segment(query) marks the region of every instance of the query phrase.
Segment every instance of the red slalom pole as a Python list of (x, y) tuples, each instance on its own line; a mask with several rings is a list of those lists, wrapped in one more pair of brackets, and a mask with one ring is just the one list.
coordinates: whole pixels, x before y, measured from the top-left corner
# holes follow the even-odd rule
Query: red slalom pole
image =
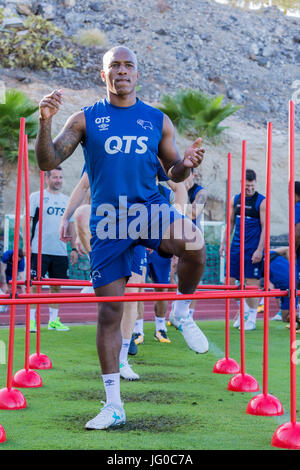
[[(228, 384), (228, 390), (238, 392), (254, 392), (259, 390), (259, 385), (255, 378), (249, 374), (245, 374), (245, 341), (244, 318), (244, 299), (241, 299), (240, 304), (240, 343), (241, 365), (240, 372), (231, 378)], [(245, 282), (244, 263), (245, 241), (245, 200), (246, 178), (246, 141), (242, 140), (242, 164), (241, 187), (241, 196), (240, 219), (240, 289), (244, 290)]]
[(6, 442), (6, 434), (4, 428), (3, 429), (2, 425), (0, 425), (0, 443), (2, 443)]
[[(62, 279), (52, 278), (50, 279), (46, 278), (43, 278), (39, 281), (32, 280), (31, 285), (42, 286), (50, 286), (52, 285), (68, 287), (75, 287), (92, 286), (92, 283), (90, 281), (86, 281), (70, 279)], [(162, 288), (177, 289), (177, 284), (148, 283), (127, 283), (126, 288), (155, 288)], [(197, 286), (196, 290), (239, 290), (239, 286), (235, 285), (212, 285), (208, 284), (206, 285), (202, 284)], [(257, 290), (257, 286), (245, 286), (245, 290)], [(25, 285), (25, 281), (18, 281), (17, 285)], [(2, 298), (1, 294), (0, 298)]]
[[(40, 353), (40, 304), (37, 304), (36, 313), (36, 323), (37, 327), (36, 338), (36, 353), (32, 354), (29, 358), (29, 367), (32, 369), (51, 369), (52, 365), (51, 361), (47, 355)], [(40, 190), (39, 213), (39, 220), (38, 243), (37, 266), (37, 279), (40, 280), (41, 278), (42, 256), (42, 241), (43, 219), (43, 210), (44, 188), (44, 173), (42, 170), (40, 173)], [(40, 294), (41, 292), (41, 286), (39, 283), (37, 286), (37, 293)]]
[(290, 100), (289, 105), (289, 266), (290, 270), (289, 274), (290, 290), (290, 411), (291, 421), (284, 424), (278, 427), (273, 436), (271, 443), (274, 447), (293, 449), (300, 449), (300, 424), (297, 420), (296, 373), (296, 307), (296, 296), (295, 265), (296, 261), (295, 250), (295, 129), (295, 109), (294, 102)]
[[(268, 292), (257, 290), (240, 290), (236, 292), (197, 292), (193, 294), (179, 294), (166, 292), (152, 293), (133, 293), (135, 294), (126, 293), (126, 295), (120, 296), (98, 297), (91, 295), (84, 297), (75, 297), (70, 296), (66, 297), (59, 297), (59, 303), (69, 304), (76, 303), (120, 302), (143, 301), (166, 300), (188, 300), (189, 298), (194, 299), (216, 299), (237, 298), (241, 299), (245, 298), (266, 297), (288, 297), (288, 291), (283, 291), (279, 289), (273, 289)], [(25, 305), (34, 303), (39, 304), (49, 304), (52, 298), (57, 300), (57, 297), (49, 295), (45, 295), (40, 297), (26, 297), (26, 293), (22, 298), (12, 299), (8, 298), (2, 300), (1, 305)]]
[[(30, 339), (30, 304), (26, 304), (26, 316), (25, 339), (25, 359), (24, 368), (15, 373), (13, 377), (13, 385), (17, 387), (30, 388), (42, 386), (42, 380), (40, 376), (36, 371), (29, 369)], [(28, 144), (27, 135), (25, 135), (24, 148), (24, 175), (25, 197), (25, 206), (26, 230), (22, 237), (26, 237), (26, 294), (30, 295), (31, 289), (30, 285), (31, 271), (31, 258), (30, 235), (30, 216), (29, 193), (29, 173), (28, 150)]]
[[(225, 301), (225, 357), (218, 360), (215, 364), (213, 370), (214, 373), (227, 374), (237, 374), (240, 370), (239, 364), (233, 359), (229, 358), (230, 332), (230, 323), (229, 319), (230, 305), (230, 299), (227, 298)], [(230, 242), (231, 220), (231, 170), (232, 154), (228, 152), (227, 179), (227, 197), (226, 220), (226, 285), (229, 285), (230, 281)]]
[[(19, 236), (20, 228), (21, 199), (22, 191), (22, 172), (24, 148), (25, 124), (25, 119), (21, 117), (20, 122), (19, 147), (18, 158), (17, 181), (16, 199), (15, 218), (15, 230), (14, 239), (13, 258), (12, 281), (11, 298), (16, 300), (17, 286), (18, 264)], [(1, 389), (0, 392), (0, 409), (8, 409), (12, 410), (26, 408), (27, 404), (24, 395), (18, 390), (12, 388), (12, 375), (13, 365), (14, 343), (15, 317), (16, 305), (11, 305), (10, 314), (9, 343), (7, 374), (7, 388)]]
[[(247, 413), (252, 415), (265, 416), (278, 416), (283, 414), (283, 408), (281, 402), (274, 396), (268, 393), (268, 369), (269, 347), (269, 298), (264, 298), (264, 330), (263, 353), (263, 393), (256, 396), (251, 399), (247, 407)], [(265, 226), (265, 249), (264, 272), (264, 287), (265, 291), (269, 291), (270, 285), (270, 221), (271, 197), (271, 179), (272, 157), (272, 124), (270, 121), (267, 126), (267, 147), (266, 170), (266, 203)]]

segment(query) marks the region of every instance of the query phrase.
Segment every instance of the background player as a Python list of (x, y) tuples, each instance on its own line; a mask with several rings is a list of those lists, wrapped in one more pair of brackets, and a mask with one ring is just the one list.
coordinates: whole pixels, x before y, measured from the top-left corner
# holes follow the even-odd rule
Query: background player
[[(43, 214), (42, 247), (42, 257), (41, 276), (44, 277), (48, 273), (50, 278), (68, 279), (68, 259), (67, 246), (59, 239), (59, 226), (69, 198), (61, 192), (63, 181), (63, 176), (62, 167), (57, 168), (46, 172), (46, 187), (43, 194)], [(34, 279), (37, 275), (39, 211), (40, 191), (30, 194), (30, 215), (32, 223), (31, 244), (31, 274)], [(70, 330), (66, 325), (62, 324), (58, 315), (59, 308), (59, 304), (49, 304), (49, 316), (48, 329), (64, 332)], [(78, 256), (75, 246), (75, 240), (76, 236), (73, 222), (71, 222), (70, 227), (71, 234), (70, 241), (72, 249), (71, 254), (71, 265), (77, 264)], [(36, 308), (30, 308), (30, 332), (36, 332)], [(60, 292), (60, 286), (50, 286), (50, 293), (56, 293)], [(25, 216), (23, 222), (23, 233), (25, 233)], [(36, 293), (36, 288), (34, 285), (31, 290)], [(24, 236), (25, 251), (26, 249), (26, 241)]]
[[(256, 174), (254, 170), (248, 169), (246, 171), (245, 198), (245, 252), (244, 256), (245, 270), (245, 284), (259, 287), (260, 279), (262, 276), (262, 261), (265, 237), (265, 197), (256, 191)], [(232, 198), (231, 205), (231, 226), (230, 233), (235, 232), (232, 240), (230, 254), (230, 284), (234, 284), (240, 277), (240, 219), (241, 195), (237, 194)], [(260, 300), (256, 298), (252, 299), (248, 298), (245, 302), (245, 315), (248, 311), (248, 317), (245, 323), (245, 331), (256, 329), (257, 308)], [(220, 255), (225, 256), (225, 247), (226, 229), (220, 248)], [(239, 313), (238, 317), (234, 324), (234, 327), (239, 327)]]

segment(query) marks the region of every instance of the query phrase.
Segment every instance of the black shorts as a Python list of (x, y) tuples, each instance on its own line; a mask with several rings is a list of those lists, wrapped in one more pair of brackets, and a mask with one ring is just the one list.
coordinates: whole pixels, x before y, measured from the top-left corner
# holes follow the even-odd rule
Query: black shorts
[[(42, 255), (41, 277), (44, 278), (47, 272), (50, 279), (51, 278), (68, 279), (68, 274), (69, 274), (68, 270), (69, 264), (67, 256), (46, 255)], [(37, 254), (32, 252), (31, 257), (31, 278), (36, 278), (37, 274)]]

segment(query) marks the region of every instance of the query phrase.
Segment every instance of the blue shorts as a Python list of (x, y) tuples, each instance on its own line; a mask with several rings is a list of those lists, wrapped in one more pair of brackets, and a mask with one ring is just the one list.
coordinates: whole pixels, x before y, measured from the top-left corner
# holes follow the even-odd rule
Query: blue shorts
[(170, 284), (171, 263), (171, 259), (160, 256), (157, 252), (153, 250), (151, 254), (147, 253), (147, 274), (152, 280), (155, 283)]
[[(106, 238), (93, 234), (91, 241), (90, 263), (91, 265), (91, 275), (94, 289), (108, 284), (118, 279), (131, 276), (134, 251), (135, 245), (141, 245), (159, 251), (159, 247), (165, 232), (170, 225), (176, 220), (185, 217), (172, 206), (166, 203), (166, 199), (161, 197), (160, 202), (161, 206), (157, 203), (146, 205), (142, 206), (146, 208), (139, 219), (139, 223), (140, 229), (138, 237), (134, 238), (131, 228), (134, 223), (134, 217), (128, 217), (127, 226), (127, 233), (131, 236), (114, 238), (110, 236)], [(121, 222), (116, 219), (117, 233), (121, 233)], [(161, 253), (163, 257), (171, 258), (172, 254)], [(122, 226), (122, 233), (124, 233), (124, 226)]]
[[(263, 267), (263, 263), (261, 262), (253, 264), (251, 260), (253, 252), (245, 252), (244, 263), (244, 274), (245, 278), (254, 279), (259, 279), (262, 277)], [(240, 253), (231, 250), (230, 255), (230, 277), (240, 280)]]
[[(276, 289), (284, 290), (288, 290), (290, 285), (289, 280), (289, 262), (284, 256), (278, 256), (270, 262), (270, 280), (274, 285)], [(280, 297), (280, 306), (282, 310), (289, 310), (290, 306), (289, 297)], [(296, 308), (298, 305), (298, 298), (296, 298)], [(297, 272), (296, 277), (297, 279)]]
[(142, 275), (143, 273), (143, 267), (147, 265), (147, 259), (146, 248), (141, 245), (138, 245), (134, 247), (133, 253), (133, 257), (132, 268), (131, 266), (132, 273), (137, 273), (135, 274)]

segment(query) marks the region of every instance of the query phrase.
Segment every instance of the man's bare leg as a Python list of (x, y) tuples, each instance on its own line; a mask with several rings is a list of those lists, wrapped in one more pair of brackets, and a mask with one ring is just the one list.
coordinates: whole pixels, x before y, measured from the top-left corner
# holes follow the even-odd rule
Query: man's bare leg
[[(97, 416), (86, 424), (86, 429), (105, 429), (112, 425), (117, 425), (125, 423), (126, 419), (120, 394), (120, 383), (119, 358), (122, 341), (121, 331), (120, 326), (123, 313), (123, 302), (104, 302), (98, 304), (98, 317), (96, 341), (98, 354), (106, 396), (106, 405)], [(107, 285), (95, 289), (96, 296), (123, 296), (125, 291), (126, 282), (126, 278), (121, 278)]]
[[(160, 244), (160, 250), (169, 254), (173, 254), (178, 257), (178, 265), (177, 269), (178, 281), (178, 294), (193, 294), (199, 283), (204, 271), (206, 253), (203, 236), (199, 229), (188, 219), (177, 219), (169, 228), (166, 232)], [(193, 350), (199, 353), (204, 353), (208, 351), (208, 342), (205, 336), (200, 329), (189, 315), (189, 309), (191, 300), (176, 300), (174, 303), (174, 315), (180, 324), (179, 329), (182, 333), (189, 347)]]
[[(133, 331), (137, 316), (137, 306), (138, 302), (124, 302), (124, 311), (121, 323), (122, 345), (120, 356), (120, 376), (126, 380), (137, 380), (140, 378), (139, 375), (134, 372), (131, 367), (128, 363), (128, 352), (132, 336)], [(144, 276), (136, 273), (132, 273), (132, 275), (127, 283), (139, 283), (144, 282)], [(126, 292), (131, 293), (135, 293), (139, 291), (139, 288), (126, 288)]]

